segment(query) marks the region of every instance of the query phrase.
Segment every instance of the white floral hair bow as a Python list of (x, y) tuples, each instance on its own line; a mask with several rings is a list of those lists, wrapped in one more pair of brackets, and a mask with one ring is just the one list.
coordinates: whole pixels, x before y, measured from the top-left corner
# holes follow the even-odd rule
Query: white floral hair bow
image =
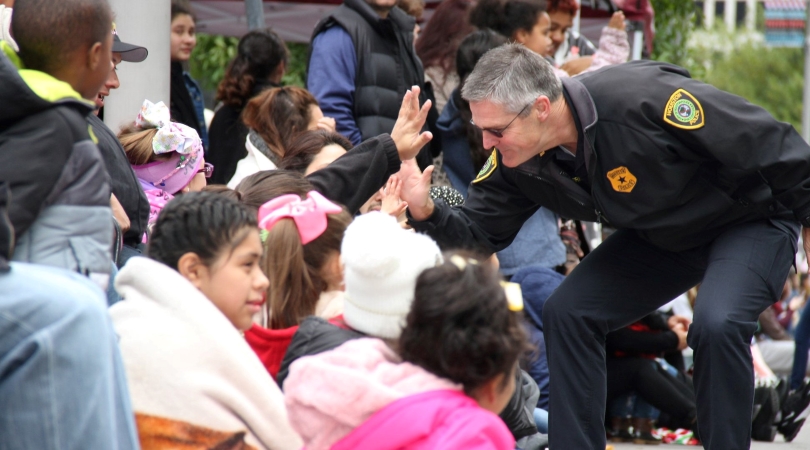
[(202, 144), (198, 134), (193, 128), (170, 120), (170, 110), (162, 101), (155, 104), (145, 99), (135, 122), (139, 128), (157, 128), (158, 131), (153, 140), (153, 150), (155, 154), (161, 154), (171, 152), (189, 155), (196, 155), (202, 148)]

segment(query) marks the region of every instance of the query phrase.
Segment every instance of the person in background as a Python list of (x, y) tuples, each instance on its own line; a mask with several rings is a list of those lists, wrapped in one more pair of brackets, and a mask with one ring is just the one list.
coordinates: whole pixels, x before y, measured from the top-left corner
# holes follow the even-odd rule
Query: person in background
[(303, 133), (293, 141), (281, 162), (280, 169), (296, 171), (308, 175), (327, 166), (335, 160), (342, 156), (352, 149), (351, 143), (344, 137), (337, 133), (324, 130), (316, 130)]
[[(397, 119), (398, 107), (407, 91), (419, 86), (419, 99), (422, 104), (433, 97), (425, 87), (423, 66), (413, 48), (415, 20), (396, 6), (396, 0), (345, 0), (343, 4), (333, 11), (318, 24), (313, 32), (311, 54), (308, 62), (307, 88), (317, 100), (326, 115), (337, 120), (336, 130), (356, 145), (372, 137), (391, 132)], [(425, 146), (417, 157), (420, 167), (424, 169), (440, 151), (435, 142)], [(439, 114), (431, 108), (428, 124), (434, 123)]]
[(188, 62), (196, 45), (196, 20), (188, 0), (172, 0), (171, 7), (171, 32), (170, 51), (171, 55), (170, 100), (170, 105), (172, 120), (191, 127), (197, 132), (203, 143), (204, 148), (208, 148), (208, 136), (204, 114), (205, 105), (201, 89), (197, 83), (184, 68), (183, 64)]
[(245, 106), (249, 100), (268, 88), (279, 87), (288, 63), (289, 53), (284, 41), (271, 29), (250, 31), (241, 38), (237, 47), (237, 55), (229, 64), (224, 76), (217, 89), (217, 100), (221, 102), (211, 122), (209, 131), (209, 145), (206, 152), (206, 159), (218, 169), (209, 180), (211, 184), (226, 184), (234, 175), (238, 161), (248, 155), (245, 146), (248, 129), (240, 117)]
[(515, 42), (520, 43), (548, 60), (554, 68), (555, 74), (559, 77), (566, 77), (596, 70), (604, 66), (626, 62), (629, 56), (629, 44), (625, 29), (624, 16), (621, 11), (615, 13), (608, 24), (603, 30), (599, 47), (594, 53), (593, 57), (581, 58), (563, 65), (558, 65), (553, 58), (554, 52), (554, 43), (551, 32), (552, 22), (546, 10), (547, 6), (546, 0), (481, 0), (471, 12), (470, 19), (471, 23), (480, 28), (490, 28)]
[(549, 0), (547, 9), (551, 24), (550, 30), (552, 43), (551, 53), (557, 65), (562, 67), (565, 63), (576, 61), (575, 64), (587, 68), (592, 62), (592, 57), (596, 52), (596, 46), (583, 36), (571, 29), (575, 17), (580, 7), (576, 0)]
[(324, 116), (317, 101), (307, 90), (298, 87), (290, 86), (278, 88), (267, 89), (249, 101), (242, 112), (242, 120), (249, 130), (244, 146), (247, 150), (247, 155), (237, 163), (235, 173), (228, 183), (228, 187), (235, 188), (242, 179), (258, 171), (276, 169), (293, 141), (300, 133), (318, 129), (335, 132), (335, 120)]
[(456, 53), (461, 41), (476, 29), (468, 21), (469, 10), (474, 6), (472, 0), (447, 0), (440, 3), (420, 34), (416, 42), (415, 49), (425, 68), (425, 81), (431, 83), (436, 102), (435, 107), (438, 113), (442, 112), (452, 92), (459, 84), (459, 78), (456, 69)]

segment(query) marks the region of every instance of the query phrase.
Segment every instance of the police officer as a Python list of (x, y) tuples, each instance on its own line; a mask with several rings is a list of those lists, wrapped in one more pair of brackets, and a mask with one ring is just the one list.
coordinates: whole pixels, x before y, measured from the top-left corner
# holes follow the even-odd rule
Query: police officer
[[(588, 255), (547, 301), (543, 315), (550, 376), (550, 443), (555, 449), (605, 449), (605, 334), (634, 322), (694, 286), (701, 284), (687, 341), (694, 350), (698, 432), (706, 449), (749, 450), (754, 385), (750, 346), (759, 313), (776, 300), (793, 261), (800, 225), (810, 226), (810, 148), (791, 127), (743, 99), (694, 80), (682, 68), (650, 61), (627, 63), (561, 82), (541, 57), (519, 45), (507, 45), (486, 53), (464, 84), (462, 95), (470, 104), (474, 124), (483, 130), (483, 146), (496, 148), (472, 185), (465, 206), (451, 208), (426, 196), (431, 169), (407, 177), (403, 190), (413, 228), (426, 232), (446, 246), (481, 248), (493, 253), (509, 245), (523, 223), (542, 205), (568, 218), (607, 223), (619, 230)], [(810, 242), (808, 228), (804, 228), (805, 248)]]

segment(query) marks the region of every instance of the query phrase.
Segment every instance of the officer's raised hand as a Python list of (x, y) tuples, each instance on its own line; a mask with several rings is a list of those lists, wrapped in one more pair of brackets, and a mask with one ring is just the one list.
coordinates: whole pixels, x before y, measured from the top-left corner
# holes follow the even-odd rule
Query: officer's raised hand
[(423, 174), (414, 160), (407, 160), (402, 162), (402, 167), (398, 175), (402, 181), (401, 194), (401, 199), (407, 203), (409, 212), (412, 218), (417, 221), (422, 221), (428, 218), (432, 214), (434, 206), (429, 194), (431, 178), (434, 166), (428, 166)]
[(432, 133), (428, 132), (421, 132), (426, 120), (431, 104), (429, 99), (420, 109), (419, 102), (420, 87), (414, 85), (404, 96), (396, 123), (391, 133), (391, 137), (395, 143), (401, 160), (405, 161), (413, 158), (418, 154), (422, 147), (432, 139)]

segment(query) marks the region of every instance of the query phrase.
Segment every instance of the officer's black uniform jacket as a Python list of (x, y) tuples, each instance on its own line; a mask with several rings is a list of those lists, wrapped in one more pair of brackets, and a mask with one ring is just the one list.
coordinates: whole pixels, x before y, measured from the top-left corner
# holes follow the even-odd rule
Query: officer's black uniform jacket
[[(494, 252), (509, 245), (522, 225), (541, 205), (569, 218), (605, 222), (616, 228), (635, 229), (646, 240), (664, 249), (679, 251), (709, 243), (729, 226), (766, 217), (798, 218), (805, 225), (810, 219), (810, 148), (789, 124), (777, 122), (769, 113), (741, 98), (691, 79), (685, 69), (648, 60), (613, 66), (575, 78), (562, 80), (565, 99), (575, 115), (587, 176), (584, 180), (565, 166), (563, 149), (551, 149), (514, 168), (504, 167), (498, 152), (471, 186), (465, 206), (451, 209), (439, 201), (432, 216), (423, 222), (410, 221), (417, 230), (427, 232), (446, 247), (477, 247)], [(691, 123), (672, 119), (671, 98), (680, 88), (687, 92), (696, 116)], [(682, 128), (702, 124), (698, 129)]]

